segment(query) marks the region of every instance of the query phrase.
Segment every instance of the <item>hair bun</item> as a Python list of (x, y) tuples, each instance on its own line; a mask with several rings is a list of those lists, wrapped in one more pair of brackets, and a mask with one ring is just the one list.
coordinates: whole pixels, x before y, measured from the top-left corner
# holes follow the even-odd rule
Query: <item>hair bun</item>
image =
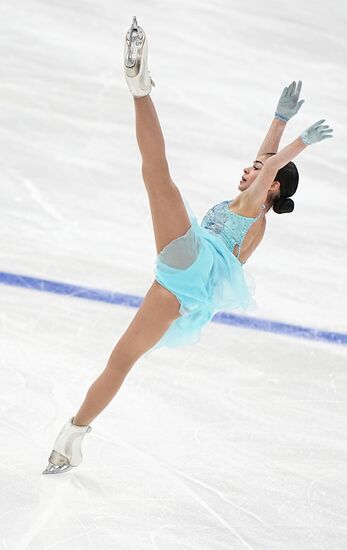
[(276, 213), (280, 214), (285, 213), (289, 213), (293, 211), (294, 209), (294, 201), (289, 198), (281, 197), (277, 199), (276, 199), (273, 204), (273, 209)]

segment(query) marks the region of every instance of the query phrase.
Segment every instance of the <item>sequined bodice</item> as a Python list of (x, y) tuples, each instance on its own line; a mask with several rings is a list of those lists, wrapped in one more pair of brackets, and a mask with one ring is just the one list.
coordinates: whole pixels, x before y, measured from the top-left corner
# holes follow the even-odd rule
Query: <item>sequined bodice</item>
[(262, 209), (260, 213), (257, 217), (247, 217), (230, 211), (229, 206), (228, 205), (233, 201), (225, 200), (209, 209), (205, 215), (200, 225), (205, 228), (210, 230), (221, 237), (232, 253), (236, 244), (238, 247), (237, 259), (239, 256), (242, 243), (247, 232), (251, 226), (260, 216), (266, 205), (262, 205)]

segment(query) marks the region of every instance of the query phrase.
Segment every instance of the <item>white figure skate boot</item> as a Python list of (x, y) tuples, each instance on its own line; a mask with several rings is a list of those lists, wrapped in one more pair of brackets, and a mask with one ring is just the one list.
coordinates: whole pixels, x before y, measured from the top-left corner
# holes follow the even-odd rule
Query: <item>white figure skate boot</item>
[(135, 16), (134, 15), (132, 24), (126, 35), (124, 49), (124, 70), (127, 84), (130, 91), (134, 97), (142, 97), (150, 94), (152, 87), (156, 85), (151, 78), (148, 69), (148, 43), (145, 32), (143, 30), (138, 24)]
[(54, 474), (68, 471), (73, 467), (77, 466), (81, 463), (83, 458), (81, 450), (81, 446), (84, 435), (92, 430), (92, 426), (77, 426), (72, 423), (74, 417), (71, 417), (62, 428), (54, 444), (52, 452), (49, 458), (49, 463), (46, 469), (41, 473), (46, 474)]

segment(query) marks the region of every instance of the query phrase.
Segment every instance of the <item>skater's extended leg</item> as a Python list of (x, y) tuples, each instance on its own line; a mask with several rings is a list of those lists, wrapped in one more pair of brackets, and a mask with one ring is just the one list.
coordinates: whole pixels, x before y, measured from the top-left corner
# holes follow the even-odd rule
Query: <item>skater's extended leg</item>
[(165, 143), (157, 114), (153, 103), (149, 95), (139, 98), (134, 98), (136, 118), (136, 135), (142, 158), (142, 174), (148, 196), (152, 218), (157, 254), (161, 251), (166, 245), (174, 239), (185, 234), (191, 225), (186, 208), (178, 188), (171, 178), (165, 152)]
[[(156, 247), (158, 253), (172, 240), (185, 234), (191, 225), (186, 209), (179, 190), (171, 178), (165, 152), (165, 144), (159, 120), (152, 100), (149, 94), (151, 88), (142, 92), (142, 97), (138, 97), (136, 91), (140, 92), (141, 86), (133, 84), (139, 77), (132, 77), (132, 71), (142, 73), (142, 82), (149, 82), (149, 76), (147, 66), (147, 38), (143, 30), (137, 26), (137, 21), (128, 32), (128, 39), (133, 32), (132, 47), (129, 46), (129, 42), (125, 40), (125, 71), (128, 85), (133, 94), (136, 122), (136, 136), (142, 158), (142, 174), (147, 191), (149, 200), (154, 232)], [(135, 68), (130, 70), (131, 76), (127, 75), (127, 65), (129, 65), (129, 54), (136, 62)], [(136, 44), (144, 44), (138, 48)]]
[(144, 300), (129, 326), (113, 349), (105, 369), (91, 386), (81, 407), (74, 418), (73, 423), (81, 426), (90, 424), (94, 419), (109, 403), (117, 393), (130, 369), (141, 356), (154, 346), (169, 327), (172, 322), (180, 316), (179, 311), (180, 304), (173, 294), (160, 285), (155, 281), (150, 288)]
[[(136, 128), (136, 135), (138, 144), (142, 159), (142, 167), (148, 176), (154, 175), (158, 172), (162, 173), (169, 180), (171, 179), (167, 160), (166, 156), (165, 143), (159, 119), (153, 102), (150, 95), (138, 98), (133, 98), (135, 110)], [(151, 173), (153, 169), (153, 174)]]

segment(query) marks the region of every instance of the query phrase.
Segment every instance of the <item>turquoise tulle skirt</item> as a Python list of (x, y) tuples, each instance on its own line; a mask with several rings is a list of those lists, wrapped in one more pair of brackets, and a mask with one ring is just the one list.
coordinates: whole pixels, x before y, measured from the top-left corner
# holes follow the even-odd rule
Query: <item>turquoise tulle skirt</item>
[(210, 230), (201, 226), (186, 200), (184, 200), (191, 224), (191, 226), (185, 234), (170, 242), (158, 255), (155, 261), (154, 271), (156, 281), (169, 290), (176, 296), (180, 303), (180, 317), (173, 322), (165, 333), (152, 349), (163, 347), (175, 348), (195, 343), (200, 340), (202, 328), (207, 324), (218, 311), (225, 311), (239, 309), (253, 309), (257, 305), (254, 299), (255, 285), (253, 277), (245, 271), (243, 266), (227, 247), (222, 239)]

